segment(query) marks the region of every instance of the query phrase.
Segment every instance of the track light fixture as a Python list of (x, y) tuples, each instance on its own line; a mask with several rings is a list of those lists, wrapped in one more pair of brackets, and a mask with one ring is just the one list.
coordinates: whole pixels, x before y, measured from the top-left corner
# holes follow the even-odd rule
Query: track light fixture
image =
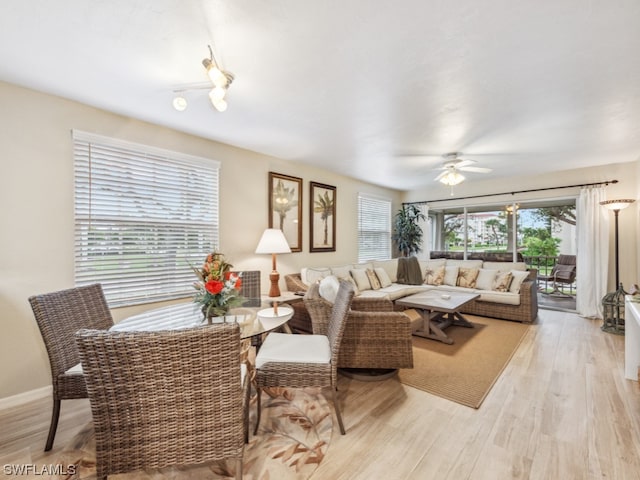
[(219, 112), (224, 112), (227, 108), (227, 103), (225, 99), (228, 87), (234, 79), (234, 75), (229, 72), (222, 69), (219, 65), (214, 56), (213, 51), (210, 45), (208, 45), (210, 57), (202, 60), (202, 63), (206, 70), (209, 78), (214, 86), (209, 93), (209, 97), (212, 104)]

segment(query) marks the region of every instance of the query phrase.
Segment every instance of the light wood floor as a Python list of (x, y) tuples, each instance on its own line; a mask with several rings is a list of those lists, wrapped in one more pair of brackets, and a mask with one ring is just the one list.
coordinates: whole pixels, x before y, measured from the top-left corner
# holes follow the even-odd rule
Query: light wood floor
[[(341, 378), (339, 397), (347, 430), (346, 436), (340, 436), (336, 427), (327, 455), (311, 480), (340, 479), (500, 480), (505, 479), (640, 479), (640, 385), (623, 378), (624, 338), (601, 332), (598, 322), (583, 319), (574, 314), (541, 310), (538, 322), (534, 324), (503, 374), (478, 411), (400, 384), (396, 379), (375, 384)], [(90, 418), (88, 401), (64, 401), (54, 450), (46, 455), (42, 451), (48, 427), (50, 407), (47, 399), (0, 412), (0, 460), (18, 454), (38, 464), (53, 463), (62, 448)]]

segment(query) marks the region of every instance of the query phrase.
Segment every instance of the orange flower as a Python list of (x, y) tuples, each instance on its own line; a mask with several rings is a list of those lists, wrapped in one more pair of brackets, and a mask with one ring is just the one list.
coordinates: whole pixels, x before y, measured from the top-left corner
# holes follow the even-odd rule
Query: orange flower
[(224, 287), (224, 283), (220, 281), (216, 280), (209, 280), (205, 285), (205, 289), (210, 293), (215, 295), (220, 293)]

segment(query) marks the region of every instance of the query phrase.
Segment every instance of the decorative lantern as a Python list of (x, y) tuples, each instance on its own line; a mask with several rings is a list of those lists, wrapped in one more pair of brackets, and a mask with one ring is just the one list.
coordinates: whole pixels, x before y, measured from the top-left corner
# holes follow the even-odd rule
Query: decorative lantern
[(615, 292), (608, 293), (604, 296), (602, 301), (604, 322), (601, 328), (605, 332), (624, 335), (625, 331), (625, 297), (626, 293), (623, 288), (622, 283)]

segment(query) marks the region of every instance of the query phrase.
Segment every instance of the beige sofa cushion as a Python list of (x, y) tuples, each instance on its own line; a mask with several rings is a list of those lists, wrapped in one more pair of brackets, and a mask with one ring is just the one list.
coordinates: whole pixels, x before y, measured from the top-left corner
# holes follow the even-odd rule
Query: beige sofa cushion
[(368, 289), (369, 290), (362, 291), (359, 297), (360, 298), (374, 298), (378, 299), (387, 298), (393, 300), (383, 289), (376, 290)]
[(373, 269), (374, 267), (373, 263), (369, 262), (364, 262), (366, 263), (353, 264), (352, 267), (354, 269)]
[(501, 272), (512, 271), (510, 270), (527, 271), (526, 262), (495, 262), (487, 261), (483, 263), (482, 268), (488, 269), (492, 269), (497, 270)]
[(478, 269), (483, 267), (483, 260), (464, 260), (446, 259), (446, 266), (453, 266), (461, 268), (476, 268)]
[(446, 265), (446, 259), (433, 259), (431, 260), (419, 260), (419, 264), (422, 272), (426, 272), (427, 269), (433, 270)]
[(392, 283), (397, 281), (397, 274), (398, 262), (397, 258), (395, 259), (386, 260), (378, 261), (373, 261), (374, 269), (379, 268), (383, 268), (386, 272), (389, 278)]
[(307, 285), (311, 285), (321, 280), (327, 276), (331, 274), (331, 269), (324, 267), (314, 267), (310, 268), (301, 268), (301, 281)]
[(379, 290), (375, 293), (382, 293), (386, 295), (393, 301), (406, 296), (432, 289), (433, 287), (426, 285), (408, 285), (393, 283), (394, 284)]
[(500, 304), (511, 305), (520, 305), (520, 295), (515, 293), (508, 292), (486, 291), (479, 291), (480, 297), (478, 300), (483, 301), (496, 303)]
[(343, 265), (330, 267), (331, 273), (337, 277), (340, 278), (344, 278), (350, 275), (350, 270), (354, 268), (352, 264), (346, 264), (348, 265)]

